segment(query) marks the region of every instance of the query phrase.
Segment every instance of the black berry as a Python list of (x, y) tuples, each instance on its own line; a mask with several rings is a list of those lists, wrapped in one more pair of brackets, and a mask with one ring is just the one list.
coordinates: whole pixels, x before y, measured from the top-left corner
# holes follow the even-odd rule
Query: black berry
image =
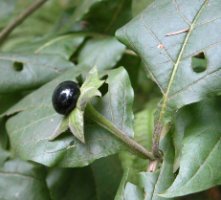
[(78, 84), (73, 81), (65, 81), (61, 83), (55, 88), (52, 98), (52, 103), (55, 110), (60, 114), (66, 115), (72, 110), (75, 108), (78, 98), (80, 94), (80, 89)]

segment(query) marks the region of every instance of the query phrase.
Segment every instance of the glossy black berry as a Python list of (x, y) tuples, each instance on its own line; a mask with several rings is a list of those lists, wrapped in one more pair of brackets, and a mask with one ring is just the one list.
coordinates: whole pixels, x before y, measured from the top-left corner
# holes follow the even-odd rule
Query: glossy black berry
[(55, 88), (52, 98), (52, 103), (54, 108), (56, 111), (57, 112), (61, 114), (66, 115), (72, 110), (75, 108), (78, 98), (80, 94), (80, 89), (78, 84), (73, 81), (65, 81), (61, 83)]

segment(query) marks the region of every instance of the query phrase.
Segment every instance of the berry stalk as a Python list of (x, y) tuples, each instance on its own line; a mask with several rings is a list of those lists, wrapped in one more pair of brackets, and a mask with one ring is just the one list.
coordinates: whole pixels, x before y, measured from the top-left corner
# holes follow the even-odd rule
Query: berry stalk
[(102, 115), (98, 112), (96, 110), (91, 104), (88, 104), (87, 109), (87, 117), (88, 117), (95, 122), (110, 132), (125, 144), (134, 152), (138, 154), (140, 156), (144, 158), (146, 158), (150, 160), (155, 160), (155, 158), (151, 152), (147, 151), (145, 147), (144, 147), (140, 144), (131, 138), (126, 135), (126, 133), (125, 133), (115, 126), (112, 122), (107, 119)]

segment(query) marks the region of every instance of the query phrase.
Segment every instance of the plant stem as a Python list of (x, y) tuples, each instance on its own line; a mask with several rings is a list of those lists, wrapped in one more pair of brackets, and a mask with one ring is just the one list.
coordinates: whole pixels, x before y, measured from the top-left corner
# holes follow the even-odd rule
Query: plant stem
[(97, 112), (93, 106), (89, 104), (87, 107), (87, 116), (92, 120), (98, 124), (102, 127), (109, 131), (124, 143), (133, 151), (135, 152), (142, 157), (146, 158), (150, 160), (155, 160), (155, 159), (152, 153), (146, 150), (146, 148), (145, 148), (134, 140), (126, 135), (126, 133), (125, 133), (115, 126), (112, 122), (107, 119), (102, 115), (98, 112)]
[(11, 22), (0, 32), (0, 43), (1, 45), (4, 41), (16, 27), (20, 25), (26, 18), (32, 14), (46, 2), (48, 0), (37, 0), (39, 1), (34, 1), (34, 3), (29, 6), (29, 7), (20, 14)]
[(162, 155), (161, 155), (159, 147), (160, 140), (161, 134), (162, 136), (163, 125), (159, 122), (157, 122), (155, 126), (153, 136), (152, 149), (153, 155), (158, 158), (161, 158)]

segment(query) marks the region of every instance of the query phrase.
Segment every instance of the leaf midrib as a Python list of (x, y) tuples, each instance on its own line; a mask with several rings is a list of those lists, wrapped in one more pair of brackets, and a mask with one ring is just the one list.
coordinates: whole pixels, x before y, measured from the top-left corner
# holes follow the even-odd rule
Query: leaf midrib
[(206, 5), (207, 5), (208, 1), (209, 0), (205, 0), (203, 4), (201, 6), (199, 10), (196, 14), (191, 24), (190, 25), (189, 30), (186, 35), (183, 45), (179, 52), (178, 57), (174, 65), (170, 79), (168, 85), (165, 95), (163, 96), (163, 100), (160, 112), (159, 121), (161, 122), (164, 116), (165, 111), (166, 111), (168, 99), (169, 97), (169, 93), (172, 85), (178, 68), (182, 59), (183, 55), (184, 52), (189, 39), (195, 27), (197, 21)]

